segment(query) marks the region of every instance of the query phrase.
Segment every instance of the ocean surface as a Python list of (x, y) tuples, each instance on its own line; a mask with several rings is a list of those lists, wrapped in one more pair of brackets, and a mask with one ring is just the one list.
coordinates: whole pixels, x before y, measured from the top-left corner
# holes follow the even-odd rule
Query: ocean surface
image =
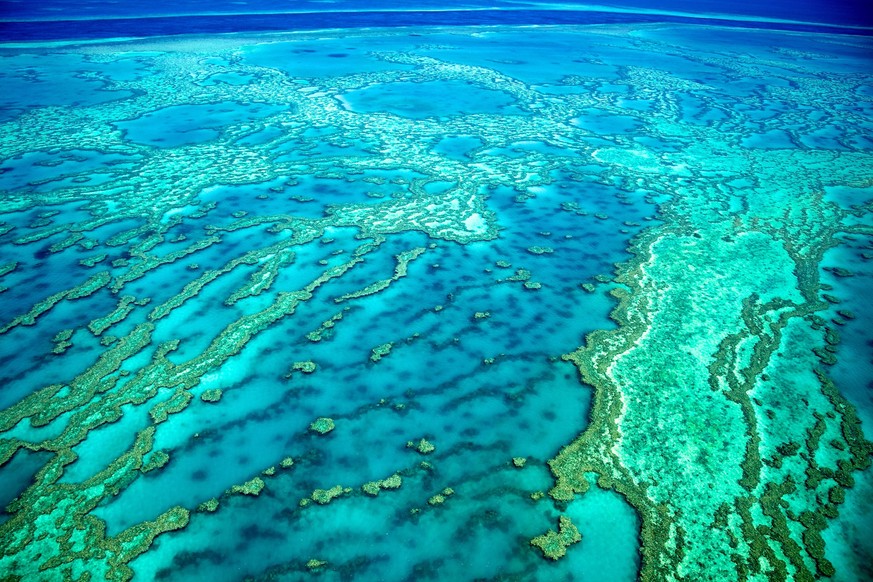
[(449, 1), (445, 0), (314, 0), (186, 0), (170, 3), (158, 3), (139, 0), (120, 2), (53, 0), (34, 2), (23, 0), (6, 0), (0, 10), (0, 36), (8, 41), (32, 41), (109, 38), (113, 37), (232, 33), (243, 31), (301, 31), (334, 28), (349, 29), (422, 26), (496, 25), (641, 23), (652, 22), (672, 23), (705, 22), (722, 26), (787, 30), (870, 34), (873, 29), (873, 6), (866, 0), (802, 0), (790, 2), (761, 2), (746, 0), (726, 3), (721, 0), (619, 1), (606, 4), (589, 4), (568, 0), (541, 1), (503, 0), (490, 1), (476, 0)]
[(864, 4), (682, 2), (585, 6), (562, 2), (181, 2), (173, 4), (5, 1), (0, 17), (0, 505), (0, 578), (15, 580), (659, 580), (873, 580), (873, 299), (873, 23)]

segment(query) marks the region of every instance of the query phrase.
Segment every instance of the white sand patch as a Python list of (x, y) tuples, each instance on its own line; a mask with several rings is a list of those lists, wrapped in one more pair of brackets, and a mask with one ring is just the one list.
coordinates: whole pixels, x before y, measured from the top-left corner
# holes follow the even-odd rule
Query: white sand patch
[(478, 213), (474, 213), (464, 220), (464, 224), (466, 229), (471, 232), (477, 233), (482, 233), (487, 230), (485, 221), (482, 216)]

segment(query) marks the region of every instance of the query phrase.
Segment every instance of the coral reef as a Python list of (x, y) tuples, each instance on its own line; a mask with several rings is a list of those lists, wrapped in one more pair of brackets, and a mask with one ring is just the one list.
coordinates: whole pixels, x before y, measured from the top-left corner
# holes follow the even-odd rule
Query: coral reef
[(559, 524), (558, 531), (550, 530), (544, 534), (536, 537), (531, 540), (531, 545), (540, 549), (544, 557), (553, 560), (557, 560), (563, 557), (566, 553), (568, 547), (581, 541), (582, 537), (577, 528), (568, 517), (562, 515), (559, 519)]
[(320, 435), (324, 435), (334, 430), (335, 428), (335, 423), (332, 418), (324, 417), (319, 417), (310, 424), (309, 430)]

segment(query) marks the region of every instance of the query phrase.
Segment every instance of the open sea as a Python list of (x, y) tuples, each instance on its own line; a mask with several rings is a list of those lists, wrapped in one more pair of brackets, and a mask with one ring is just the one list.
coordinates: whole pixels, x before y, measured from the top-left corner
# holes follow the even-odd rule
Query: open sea
[(0, 6), (0, 580), (414, 581), (873, 580), (873, 12), (867, 2), (612, 2), (608, 5), (468, 0), (78, 2), (6, 0)]

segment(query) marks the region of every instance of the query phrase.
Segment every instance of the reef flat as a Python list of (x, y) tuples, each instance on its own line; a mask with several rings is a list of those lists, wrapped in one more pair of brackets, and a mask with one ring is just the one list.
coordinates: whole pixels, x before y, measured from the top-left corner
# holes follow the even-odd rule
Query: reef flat
[(869, 489), (873, 411), (867, 343), (873, 309), (861, 291), (873, 281), (873, 82), (870, 38), (654, 24), (600, 26), (439, 28), (166, 38), (0, 49), (0, 71), (6, 84), (0, 117), (0, 367), (0, 475), (4, 480), (0, 570), (14, 579), (354, 579), (851, 580), (869, 576)]

